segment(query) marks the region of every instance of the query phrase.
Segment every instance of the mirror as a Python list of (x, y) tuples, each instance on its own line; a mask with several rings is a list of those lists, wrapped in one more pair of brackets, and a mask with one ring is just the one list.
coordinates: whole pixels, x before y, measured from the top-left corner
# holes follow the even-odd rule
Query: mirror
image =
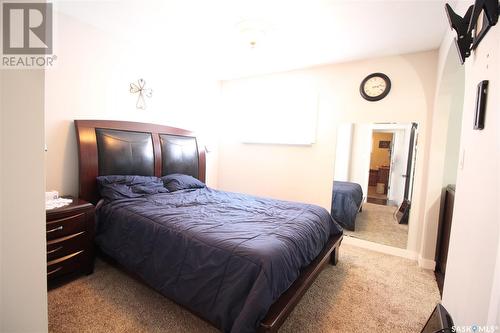
[(337, 141), (331, 212), (334, 219), (342, 225), (346, 235), (394, 247), (406, 249), (407, 245), (409, 216), (411, 205), (414, 169), (417, 149), (418, 123), (344, 123), (339, 126), (337, 134)]

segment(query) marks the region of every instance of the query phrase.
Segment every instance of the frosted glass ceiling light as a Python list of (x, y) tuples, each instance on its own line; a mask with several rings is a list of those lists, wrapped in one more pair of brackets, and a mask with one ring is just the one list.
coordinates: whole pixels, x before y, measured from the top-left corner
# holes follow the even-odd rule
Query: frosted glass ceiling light
[(260, 45), (265, 37), (269, 29), (269, 24), (263, 21), (259, 20), (242, 20), (235, 25), (239, 33), (240, 38), (246, 46), (248, 46), (253, 49), (258, 45)]

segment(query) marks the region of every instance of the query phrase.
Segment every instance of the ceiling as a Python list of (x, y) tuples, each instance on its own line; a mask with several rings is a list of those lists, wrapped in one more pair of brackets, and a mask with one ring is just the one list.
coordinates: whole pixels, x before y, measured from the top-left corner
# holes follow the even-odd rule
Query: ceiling
[[(448, 25), (444, 9), (445, 1), (437, 0), (380, 1), (288, 0), (201, 0), (125, 1), (58, 1), (55, 6), (56, 10), (70, 16), (74, 19), (94, 26), (149, 52), (159, 54), (180, 66), (193, 67), (214, 78), (227, 79), (301, 68), (330, 63), (334, 63), (435, 49), (439, 47)], [(258, 22), (265, 27), (265, 33), (258, 40), (255, 48), (249, 47), (249, 40), (240, 33), (240, 21)]]

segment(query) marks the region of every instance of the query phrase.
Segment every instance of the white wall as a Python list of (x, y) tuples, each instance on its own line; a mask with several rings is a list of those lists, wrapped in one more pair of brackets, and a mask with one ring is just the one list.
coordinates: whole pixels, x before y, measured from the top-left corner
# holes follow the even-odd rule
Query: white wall
[[(467, 60), (465, 66), (465, 90), (460, 150), (463, 157), (463, 166), (458, 170), (457, 177), (455, 204), (443, 297), (443, 302), (458, 325), (500, 325), (498, 315), (498, 305), (500, 297), (500, 275), (498, 267), (499, 259), (500, 223), (499, 196), (500, 180), (499, 173), (500, 141), (500, 29), (497, 25), (491, 29), (477, 49)], [(490, 80), (485, 125), (485, 130), (478, 131), (472, 129), (477, 84), (484, 79)], [(443, 41), (442, 52), (447, 50), (451, 42), (451, 35)], [(460, 14), (466, 9), (462, 4)]]
[[(3, 100), (3, 72), (4, 71), (0, 70), (0, 130), (1, 128), (0, 137), (0, 158), (4, 158), (3, 149), (3, 118), (4, 108), (2, 100)], [(3, 317), (5, 302), (2, 297), (3, 285), (3, 263), (4, 259), (2, 253), (4, 252), (0, 252), (0, 317), (0, 321), (2, 321)], [(3, 222), (4, 218), (3, 209), (3, 192), (4, 191), (0, 190), (0, 251), (3, 249)], [(2, 163), (0, 163), (0, 188), (4, 188), (3, 183), (3, 172)]]
[(456, 183), (457, 171), (459, 160), (460, 137), (462, 125), (464, 89), (465, 83), (465, 77), (464, 68), (456, 59), (456, 51), (452, 50), (448, 56), (446, 69), (447, 73), (446, 78), (443, 78), (448, 82), (442, 82), (442, 93), (438, 97), (438, 103), (442, 103), (446, 105), (437, 104), (437, 107), (449, 107), (448, 126), (444, 161), (443, 182), (443, 186)]
[(493, 280), (494, 282), (492, 288), (488, 316), (488, 322), (495, 323), (498, 327), (500, 323), (500, 241), (499, 246), (497, 252), (497, 258), (495, 267), (496, 267)]
[[(365, 198), (367, 198), (368, 190), (369, 175), (372, 146), (372, 124), (366, 124), (358, 123), (354, 125), (354, 131), (352, 143), (351, 160), (349, 174), (350, 176), (349, 181), (360, 184)], [(335, 159), (335, 166), (337, 162)]]
[(339, 124), (337, 131), (337, 139), (335, 159), (336, 160), (334, 172), (334, 180), (339, 181), (349, 181), (349, 172), (351, 161), (351, 153), (353, 134), (354, 124), (350, 123)]
[[(55, 12), (56, 29), (54, 39), (57, 43), (56, 53), (58, 57), (56, 66), (46, 72), (46, 118), (45, 123), (48, 151), (46, 155), (47, 169), (47, 190), (56, 190), (65, 195), (78, 195), (78, 162), (75, 132), (73, 123), (73, 119), (108, 119), (158, 123), (197, 131), (204, 143), (209, 144), (212, 150), (207, 156), (207, 185), (217, 187), (217, 145), (215, 135), (217, 122), (218, 100), (220, 92), (220, 83), (214, 80), (207, 80), (200, 77), (195, 69), (170, 60), (168, 55), (150, 45), (123, 35), (113, 35), (59, 12)], [(129, 92), (129, 84), (141, 78), (146, 81), (146, 87), (153, 88), (153, 95), (151, 99), (146, 98), (147, 110), (139, 110), (135, 108), (137, 97)], [(87, 5), (98, 8), (99, 3), (95, 2)]]
[(47, 331), (46, 252), (45, 235), (44, 178), (45, 174), (43, 145), (44, 131), (43, 123), (44, 113), (43, 103), (44, 97), (44, 70), (2, 70), (0, 76), (0, 108), (1, 112), (0, 131), (0, 165), (0, 211), (1, 215), (0, 250), (0, 332), (42, 332)]
[[(316, 204), (329, 209), (331, 196), (337, 128), (341, 122), (418, 122), (420, 126), (420, 143), (422, 148), (417, 163), (415, 185), (415, 204), (410, 221), (421, 221), (423, 212), (420, 205), (424, 197), (423, 179), (428, 176), (424, 161), (428, 131), (427, 122), (432, 113), (436, 79), (437, 51), (425, 52), (346, 63), (323, 66), (276, 74), (222, 82), (222, 99), (232, 101), (231, 96), (239, 95), (249, 81), (258, 82), (274, 80), (277, 84), (281, 81), (301, 79), (312, 81), (319, 91), (319, 104), (316, 139), (315, 143), (308, 146), (244, 144), (233, 138), (245, 125), (238, 121), (242, 109), (238, 103), (231, 102), (224, 106), (225, 115), (221, 118), (222, 129), (219, 147), (219, 185), (222, 189)], [(378, 102), (369, 102), (361, 98), (358, 87), (363, 78), (373, 72), (384, 72), (392, 79), (392, 90), (386, 98)], [(407, 248), (417, 252), (420, 242), (420, 222), (410, 223), (410, 237)]]
[(449, 184), (455, 184), (458, 164), (458, 152), (460, 141), (460, 131), (462, 119), (464, 81), (464, 69), (459, 64), (455, 45), (451, 42), (453, 33), (449, 30), (439, 52), (437, 88), (434, 104), (434, 111), (431, 117), (431, 137), (427, 149), (428, 153), (425, 157), (428, 162), (429, 173), (426, 182), (426, 193), (425, 198), (422, 242), (420, 246), (422, 254), (420, 260), (425, 262), (424, 258), (435, 258), (435, 248), (440, 210), (443, 203), (443, 188)]

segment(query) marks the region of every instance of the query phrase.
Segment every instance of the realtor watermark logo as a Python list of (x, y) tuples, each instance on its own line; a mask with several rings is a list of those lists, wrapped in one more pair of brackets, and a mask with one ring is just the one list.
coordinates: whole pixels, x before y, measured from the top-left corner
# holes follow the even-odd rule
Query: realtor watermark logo
[(53, 54), (53, 8), (52, 3), (35, 3), (13, 2), (4, 2), (2, 5), (2, 59), (1, 63), (3, 68), (36, 68), (53, 66), (54, 61), (58, 58)]
[(491, 333), (498, 332), (499, 328), (498, 326), (494, 325), (480, 325), (472, 324), (474, 325), (458, 326), (454, 326), (451, 328), (451, 332), (456, 333)]

